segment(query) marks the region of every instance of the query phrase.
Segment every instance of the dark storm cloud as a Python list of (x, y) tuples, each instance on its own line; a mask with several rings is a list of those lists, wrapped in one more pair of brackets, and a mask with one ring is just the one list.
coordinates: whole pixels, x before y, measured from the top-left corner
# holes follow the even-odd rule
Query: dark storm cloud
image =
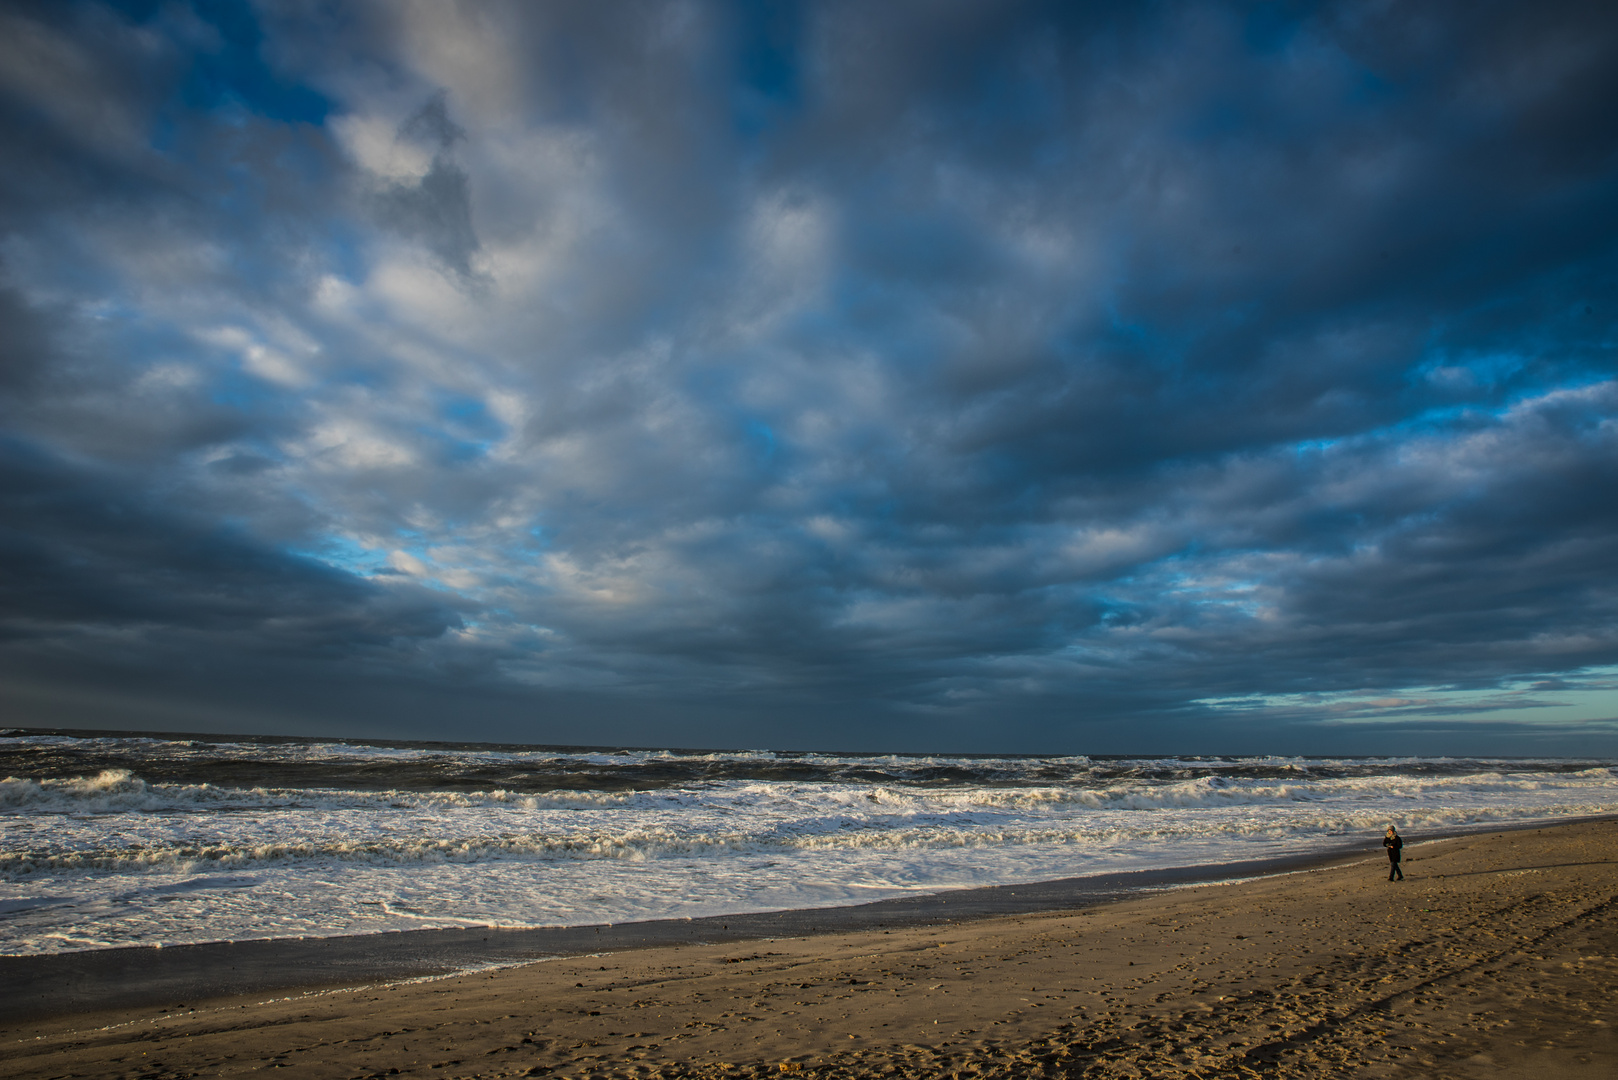
[(117, 696), (116, 656), (145, 656), (168, 701), (185, 701), (184, 647), (231, 675), (192, 694), (226, 708), (238, 683), (277, 724), (338, 722), (359, 700), (417, 700), (398, 722), (434, 731), (426, 700), (482, 710), (491, 735), (576, 740), (579, 722), (644, 741), (1112, 749), (1371, 749), (1396, 730), (1432, 749), (1612, 737), (1618, 702), (1601, 672), (1618, 663), (1618, 520), (1618, 120), (1618, 15), (1599, 5), (884, 4), (99, 6), (12, 7), (0, 53), (0, 137), (16, 152), (2, 184), (0, 388), (7, 432), (9, 668), (63, 671), (77, 657)]
[(411, 183), (393, 183), (375, 196), (379, 212), (385, 223), (424, 245), (450, 270), (466, 281), (476, 277), (471, 261), (480, 248), (472, 223), (467, 174), (453, 161), (453, 145), (465, 136), (448, 116), (443, 92), (433, 95), (400, 129), (399, 138), (424, 143), (432, 152), (432, 165), (425, 174)]
[(15, 641), (32, 641), (127, 628), (183, 628), (204, 640), (213, 635), (244, 636), (252, 648), (310, 654), (438, 636), (461, 620), (446, 599), (410, 586), (392, 588), (334, 570), (323, 563), (273, 550), (210, 522), (164, 515), (160, 499), (130, 486), (126, 477), (93, 474), (11, 443), (0, 447), (0, 502), (8, 525), (0, 533), (3, 557), (1, 633)]

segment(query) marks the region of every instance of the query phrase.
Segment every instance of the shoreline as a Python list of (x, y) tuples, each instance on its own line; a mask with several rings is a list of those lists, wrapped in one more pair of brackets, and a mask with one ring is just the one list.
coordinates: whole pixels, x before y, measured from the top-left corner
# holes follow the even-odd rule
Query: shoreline
[[(41, 1020), (136, 1007), (158, 999), (188, 1001), (273, 993), (284, 994), (355, 987), (525, 965), (546, 960), (683, 945), (720, 945), (776, 939), (805, 939), (864, 931), (909, 929), (1010, 916), (1080, 910), (1201, 885), (1252, 880), (1381, 858), (1380, 850), (1356, 840), (1322, 851), (1257, 860), (1109, 873), (1020, 884), (977, 887), (885, 899), (856, 905), (575, 926), (528, 928), (442, 928), (326, 937), (254, 939), (169, 946), (134, 946), (0, 957), (0, 1014), (19, 1020)], [(1408, 849), (1468, 836), (1613, 821), (1611, 815), (1454, 829), (1423, 836)]]
[(1536, 1078), (1607, 1080), (1618, 1066), (1610, 1003), (1618, 994), (1618, 819), (1585, 822), (1475, 833), (1411, 849), (1404, 883), (1388, 883), (1380, 854), (1349, 858), (1296, 873), (1150, 892), (1079, 909), (1023, 913), (751, 942), (666, 944), (445, 977), (273, 998), (245, 996), (177, 1001), (154, 995), (137, 1007), (27, 1021), (0, 1013), (8, 1080), (60, 1077), (252, 1077), (283, 1066), (310, 1080), (545, 1077), (549, 1080), (756, 1080), (788, 1074), (825, 1079), (1115, 1080), (1162, 1076), (1378, 1080)]

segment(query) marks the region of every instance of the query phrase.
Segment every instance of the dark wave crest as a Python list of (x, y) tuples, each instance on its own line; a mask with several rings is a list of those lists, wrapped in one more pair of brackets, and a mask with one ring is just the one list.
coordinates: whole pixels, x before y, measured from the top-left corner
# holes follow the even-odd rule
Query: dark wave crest
[(1165, 757), (870, 754), (563, 746), (407, 741), (342, 741), (289, 737), (222, 737), (161, 733), (42, 732), (13, 729), (0, 737), (0, 775), (46, 780), (92, 775), (108, 770), (129, 770), (151, 783), (207, 784), (219, 787), (396, 791), (504, 791), (516, 793), (653, 790), (738, 782), (834, 783), (930, 788), (967, 787), (1103, 787), (1126, 781), (1169, 783), (1204, 777), (1238, 780), (1318, 780), (1348, 777), (1465, 775), (1491, 771), (1565, 773), (1612, 766), (1613, 762), (1579, 759)]

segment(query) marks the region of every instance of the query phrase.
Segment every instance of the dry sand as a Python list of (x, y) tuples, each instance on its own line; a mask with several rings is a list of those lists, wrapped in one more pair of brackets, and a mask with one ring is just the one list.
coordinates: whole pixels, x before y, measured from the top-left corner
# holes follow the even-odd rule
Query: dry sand
[(1086, 909), (914, 928), (713, 946), (685, 945), (548, 961), (481, 974), (262, 1000), (155, 1002), (148, 1008), (0, 1025), (0, 1071), (7, 1077), (231, 1077), (286, 1067), (292, 1077), (725, 1076), (1070, 1077), (1353, 1076), (1618, 1078), (1618, 822), (1601, 821), (1416, 844), (1407, 849), (1406, 882), (1388, 884), (1380, 855), (1278, 877), (1177, 890)]

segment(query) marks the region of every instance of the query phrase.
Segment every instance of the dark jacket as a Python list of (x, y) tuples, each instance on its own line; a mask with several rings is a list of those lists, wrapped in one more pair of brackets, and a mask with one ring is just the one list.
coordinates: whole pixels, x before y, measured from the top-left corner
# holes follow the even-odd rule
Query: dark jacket
[(1401, 855), (1403, 844), (1403, 839), (1396, 834), (1393, 836), (1384, 836), (1383, 841), (1383, 846), (1388, 849), (1388, 855), (1391, 861), (1397, 862), (1401, 860)]

